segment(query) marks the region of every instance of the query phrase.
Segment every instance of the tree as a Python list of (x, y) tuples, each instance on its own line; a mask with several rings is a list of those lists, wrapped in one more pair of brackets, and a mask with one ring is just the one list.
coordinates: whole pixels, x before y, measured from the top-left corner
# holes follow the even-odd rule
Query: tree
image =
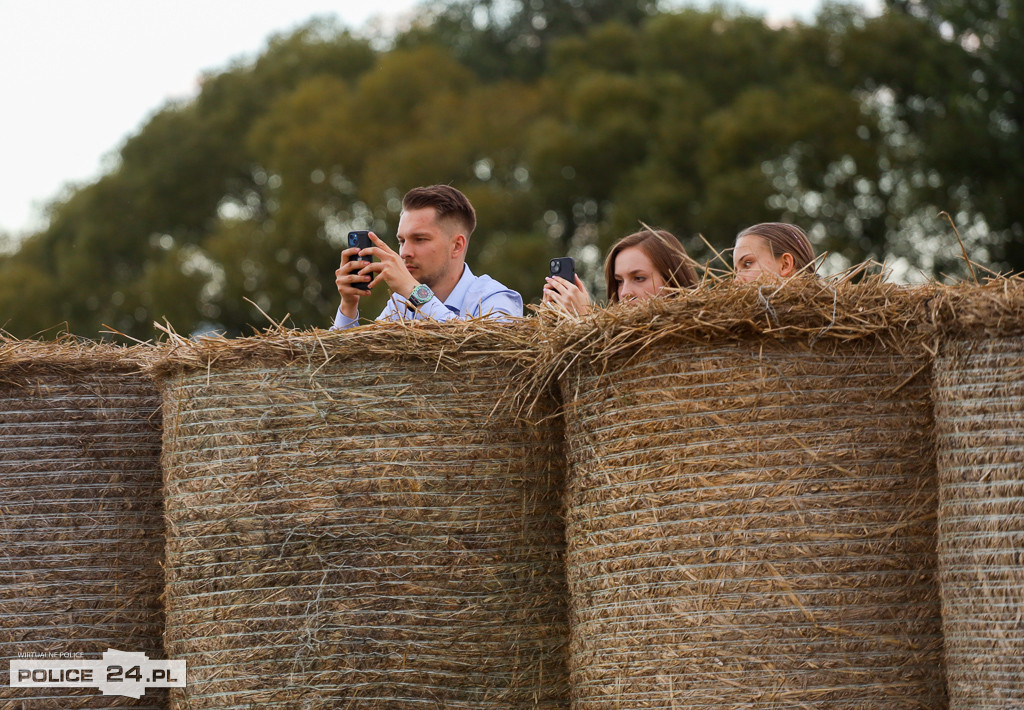
[[(666, 228), (680, 236), (694, 256), (709, 258), (703, 238), (727, 248), (736, 232), (754, 222), (786, 219), (810, 223), (820, 249), (842, 249), (851, 259), (883, 251), (887, 225), (876, 204), (865, 205), (854, 185), (879, 180), (879, 132), (872, 118), (862, 111), (861, 93), (843, 72), (842, 57), (826, 30), (798, 25), (774, 29), (753, 18), (691, 10), (653, 18), (638, 30), (610, 24), (562, 42), (553, 49), (548, 90), (561, 98), (561, 110), (534, 130), (532, 163), (536, 184), (553, 202), (564, 225), (565, 249), (578, 250), (594, 244), (602, 248), (644, 224)], [(836, 165), (855, 167), (851, 180), (835, 184)], [(816, 197), (829, 188), (835, 206), (816, 205)]]
[(942, 83), (938, 85), (922, 72), (893, 87), (893, 107), (898, 116), (905, 121), (921, 146), (920, 165), (922, 171), (934, 171), (945, 195), (925, 195), (920, 201), (929, 201), (952, 212), (965, 232), (974, 230), (994, 261), (1014, 270), (1024, 269), (1024, 205), (1017, 197), (1024, 189), (1024, 5), (1018, 0), (980, 0), (968, 3), (945, 0), (889, 0), (888, 7), (941, 51)]
[[(401, 196), (416, 184), (449, 183), (463, 190), (478, 209), (479, 225), (469, 244), (468, 263), (520, 290), (527, 301), (539, 300), (547, 258), (568, 253), (578, 258), (578, 271), (598, 289), (601, 255), (613, 241), (645, 224), (674, 231), (699, 261), (729, 247), (737, 231), (759, 221), (792, 221), (804, 226), (835, 269), (866, 257), (898, 259), (909, 269), (945, 270), (956, 263), (958, 247), (936, 220), (941, 206), (964, 225), (987, 199), (997, 206), (964, 232), (967, 243), (1013, 258), (1016, 203), (998, 204), (1000, 186), (1015, 186), (1011, 119), (1004, 135), (991, 129), (1018, 107), (1010, 98), (1017, 77), (998, 74), (1004, 107), (979, 90), (977, 68), (998, 62), (924, 12), (924, 1), (872, 18), (855, 9), (831, 6), (812, 25), (769, 26), (759, 19), (718, 10), (656, 13), (654, 3), (466, 0), (435, 11), (386, 50), (328, 24), (316, 23), (271, 40), (261, 57), (208, 74), (195, 100), (166, 106), (121, 148), (119, 163), (94, 183), (77, 187), (53, 205), (48, 226), (0, 258), (0, 270), (17, 288), (0, 289), (0, 304), (12, 334), (27, 336), (64, 321), (74, 333), (99, 334), (105, 324), (140, 340), (153, 337), (152, 321), (166, 319), (181, 333), (219, 330), (234, 336), (288, 315), (298, 327), (328, 326), (338, 305), (334, 274), (348, 230), (370, 228), (393, 243)], [(968, 154), (1001, 163), (991, 174), (970, 165)], [(382, 288), (362, 309), (371, 318), (384, 305)]]
[(543, 74), (552, 47), (561, 39), (580, 35), (595, 27), (612, 21), (634, 27), (658, 12), (658, 0), (473, 0), (459, 0), (455, 2), (437, 0), (428, 6), (425, 21), (397, 39), (399, 47), (427, 43), (437, 43), (452, 49), (454, 56), (483, 79), (488, 81), (507, 78), (531, 81)]
[[(33, 269), (50, 279), (54, 287), (46, 297), (58, 306), (53, 316), (68, 323), (74, 332), (99, 333), (105, 323), (133, 337), (152, 337), (151, 322), (171, 313), (186, 320), (177, 326), (186, 330), (205, 318), (201, 291), (213, 288), (201, 275), (222, 265), (196, 270), (205, 253), (201, 243), (218, 227), (222, 210), (243, 207), (266, 216), (267, 176), (248, 151), (244, 136), (277, 96), (290, 90), (305, 77), (326, 74), (351, 79), (368, 71), (376, 57), (367, 40), (357, 39), (327, 23), (315, 22), (289, 35), (272, 38), (266, 51), (252, 65), (240, 64), (206, 78), (196, 101), (166, 106), (121, 148), (119, 164), (93, 184), (80, 187), (51, 207), (48, 228), (26, 240), (17, 254), (0, 259), (1, 265)], [(56, 323), (49, 308), (21, 309), (10, 307), (7, 312), (24, 313), (8, 321), (12, 334), (26, 336)], [(244, 319), (219, 325), (237, 333), (243, 323), (263, 320), (253, 307)], [(187, 292), (184, 304), (182, 290), (150, 290), (173, 281), (177, 286), (202, 284), (198, 292)], [(171, 268), (185, 269), (181, 278), (169, 279)]]

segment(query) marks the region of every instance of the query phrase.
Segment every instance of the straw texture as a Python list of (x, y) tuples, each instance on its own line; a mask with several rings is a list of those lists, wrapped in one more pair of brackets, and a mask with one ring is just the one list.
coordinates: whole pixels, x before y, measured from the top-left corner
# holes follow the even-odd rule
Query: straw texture
[(939, 308), (940, 323), (954, 339), (945, 343), (936, 361), (935, 410), (940, 483), (939, 548), (947, 670), (952, 708), (1018, 708), (1024, 705), (1024, 419), (1024, 337), (1018, 334), (1024, 326), (1021, 316), (1024, 297), (1019, 281), (1010, 280), (958, 293)]
[(772, 291), (761, 288), (719, 288), (600, 313), (549, 339), (565, 398), (567, 449), (567, 573), (571, 602), (570, 678), (574, 708), (940, 708), (946, 705), (935, 545), (936, 480), (931, 410), (929, 360), (913, 324), (924, 320), (929, 293), (873, 283), (835, 287), (809, 280)]
[(163, 620), (161, 608), (163, 532), (159, 462), (160, 420), (158, 392), (150, 379), (142, 376), (135, 351), (64, 341), (45, 343), (0, 340), (0, 506), (0, 547), (3, 551), (4, 576), (0, 586), (0, 707), (46, 709), (130, 707), (155, 709), (167, 707), (167, 691), (149, 690), (140, 700), (102, 695), (98, 689), (30, 689), (9, 687), (9, 661), (23, 653), (79, 653), (92, 660), (111, 648), (163, 658), (161, 639)]
[(154, 366), (164, 383), (166, 504), (168, 525), (167, 645), (169, 656), (189, 662), (189, 688), (171, 693), (176, 708), (563, 708), (568, 694), (564, 655), (567, 635), (560, 490), (562, 475), (559, 427), (527, 425), (506, 408), (510, 379), (523, 367), (521, 330), (481, 324), (376, 326), (342, 333), (275, 333), (239, 340), (176, 341), (170, 354)]

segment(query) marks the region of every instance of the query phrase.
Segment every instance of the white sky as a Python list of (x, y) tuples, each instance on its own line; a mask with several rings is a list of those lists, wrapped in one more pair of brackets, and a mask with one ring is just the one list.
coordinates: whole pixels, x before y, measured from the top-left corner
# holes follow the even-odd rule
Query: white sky
[[(411, 0), (0, 0), (0, 233), (23, 235), (43, 226), (42, 208), (68, 184), (92, 181), (103, 173), (104, 157), (114, 152), (169, 100), (195, 96), (200, 73), (225, 69), (232, 59), (257, 57), (271, 34), (289, 31), (314, 16), (333, 15), (356, 30), (369, 21), (399, 22), (417, 3)], [(819, 0), (742, 0), (741, 6), (774, 19), (812, 19)]]

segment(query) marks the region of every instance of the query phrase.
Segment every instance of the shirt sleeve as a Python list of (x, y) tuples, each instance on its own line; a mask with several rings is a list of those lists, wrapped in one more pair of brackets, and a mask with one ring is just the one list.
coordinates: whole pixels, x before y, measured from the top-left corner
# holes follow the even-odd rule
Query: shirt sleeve
[(416, 320), (421, 320), (432, 319), (438, 321), (444, 321), (457, 319), (461, 318), (456, 312), (450, 309), (435, 296), (425, 303), (419, 309), (407, 308), (407, 317)]
[(523, 318), (524, 311), (522, 298), (519, 293), (510, 289), (502, 289), (493, 293), (486, 295), (471, 307), (471, 315), (491, 317), (497, 320), (506, 321), (512, 318)]
[[(401, 300), (401, 305), (398, 304), (400, 298), (392, 294), (382, 311), (375, 320), (380, 321), (391, 321), (403, 319), (403, 312), (405, 311), (404, 300)], [(359, 326), (359, 315), (358, 310), (355, 318), (348, 318), (341, 312), (339, 307), (337, 312), (332, 330), (341, 330)], [(411, 318), (411, 310), (408, 317)]]
[(358, 326), (359, 318), (358, 310), (355, 318), (350, 318), (341, 313), (340, 305), (333, 323), (332, 330), (342, 330)]
[(396, 312), (404, 311), (404, 317), (408, 319), (444, 321), (456, 320), (487, 315), (506, 321), (510, 316), (521, 317), (523, 313), (522, 301), (519, 294), (510, 290), (504, 289), (491, 294), (487, 294), (477, 303), (464, 303), (465, 312), (461, 314), (446, 305), (435, 296), (418, 309), (406, 308), (404, 301), (400, 306), (394, 302), (399, 299), (393, 299), (394, 308)]
[[(492, 292), (481, 294), (475, 302), (467, 301), (463, 303), (463, 312), (461, 313), (446, 305), (435, 296), (418, 309), (408, 308), (405, 299), (393, 293), (377, 320), (425, 320), (446, 321), (484, 316), (503, 321), (523, 317), (523, 302), (520, 294), (492, 281), (498, 288)], [(340, 330), (358, 326), (358, 316), (352, 320), (343, 315), (339, 307), (332, 330)]]

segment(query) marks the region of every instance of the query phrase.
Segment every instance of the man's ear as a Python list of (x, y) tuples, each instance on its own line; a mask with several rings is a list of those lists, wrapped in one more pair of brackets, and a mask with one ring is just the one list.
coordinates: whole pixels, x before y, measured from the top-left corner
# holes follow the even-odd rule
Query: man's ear
[(785, 277), (791, 276), (795, 271), (795, 261), (793, 255), (790, 253), (786, 252), (779, 257), (780, 267), (780, 276)]
[(451, 239), (451, 254), (452, 258), (465, 258), (468, 242), (467, 238), (463, 233), (458, 233)]

